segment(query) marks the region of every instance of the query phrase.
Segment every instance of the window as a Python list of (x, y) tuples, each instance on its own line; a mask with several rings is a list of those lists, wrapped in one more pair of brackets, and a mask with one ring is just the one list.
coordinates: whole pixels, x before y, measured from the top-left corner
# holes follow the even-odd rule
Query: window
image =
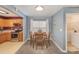
[(40, 29), (45, 32), (48, 31), (49, 31), (49, 30), (48, 26), (49, 28), (48, 24), (48, 20), (43, 21), (39, 21), (31, 20), (31, 23), (30, 30), (36, 32)]

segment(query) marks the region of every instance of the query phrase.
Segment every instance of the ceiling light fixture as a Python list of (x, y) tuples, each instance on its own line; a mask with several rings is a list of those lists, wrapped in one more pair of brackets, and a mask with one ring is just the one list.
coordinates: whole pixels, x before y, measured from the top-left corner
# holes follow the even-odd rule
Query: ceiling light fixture
[(2, 11), (0, 9), (0, 13), (4, 14), (8, 14), (8, 12)]
[(36, 6), (35, 10), (36, 8), (36, 11), (43, 11), (45, 9), (41, 6)]

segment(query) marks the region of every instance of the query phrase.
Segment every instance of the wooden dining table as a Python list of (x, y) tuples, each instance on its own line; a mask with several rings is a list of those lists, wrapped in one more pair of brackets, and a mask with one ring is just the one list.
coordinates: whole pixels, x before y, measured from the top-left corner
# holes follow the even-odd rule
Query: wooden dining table
[(30, 34), (31, 35), (30, 38), (30, 43), (32, 43), (34, 49), (35, 45), (36, 46), (36, 50), (39, 46), (41, 46), (42, 50), (44, 46), (48, 47), (48, 34), (45, 32), (35, 32)]

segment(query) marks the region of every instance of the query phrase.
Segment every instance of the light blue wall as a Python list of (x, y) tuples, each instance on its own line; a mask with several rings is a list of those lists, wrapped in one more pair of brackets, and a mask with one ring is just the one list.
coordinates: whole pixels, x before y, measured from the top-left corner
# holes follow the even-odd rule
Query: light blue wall
[(49, 19), (49, 31), (51, 35), (52, 33), (52, 17), (47, 18)]
[(79, 13), (79, 7), (68, 7), (64, 8), (65, 12), (66, 13)]
[[(52, 35), (54, 39), (54, 40), (60, 47), (61, 48), (64, 50), (66, 49), (65, 42), (66, 44), (65, 39), (65, 32), (64, 27), (65, 29), (64, 22), (64, 10), (62, 9), (59, 11), (54, 15), (53, 14), (52, 21), (53, 19), (52, 24)], [(62, 31), (59, 30), (62, 29)]]
[[(65, 34), (66, 36), (66, 26), (65, 28), (66, 24), (66, 14), (69, 13), (79, 13), (79, 7), (66, 7), (64, 8), (63, 8), (54, 15), (52, 17), (52, 22), (51, 20), (52, 24), (52, 34), (54, 38), (54, 40), (60, 47), (61, 48), (64, 50), (66, 50), (66, 40), (67, 42), (66, 38)], [(63, 31), (61, 33), (59, 29), (63, 29)]]

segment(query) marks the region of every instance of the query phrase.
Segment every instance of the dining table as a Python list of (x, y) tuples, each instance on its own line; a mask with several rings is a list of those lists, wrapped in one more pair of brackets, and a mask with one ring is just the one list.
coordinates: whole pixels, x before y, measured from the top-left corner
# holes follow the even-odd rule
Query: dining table
[(47, 32), (36, 32), (32, 33), (31, 31), (30, 36), (31, 34), (30, 39), (31, 44), (32, 42), (33, 48), (36, 47), (36, 49), (40, 46), (43, 50), (44, 46), (48, 47), (49, 45), (48, 40), (49, 42), (49, 37), (48, 39), (49, 36)]

